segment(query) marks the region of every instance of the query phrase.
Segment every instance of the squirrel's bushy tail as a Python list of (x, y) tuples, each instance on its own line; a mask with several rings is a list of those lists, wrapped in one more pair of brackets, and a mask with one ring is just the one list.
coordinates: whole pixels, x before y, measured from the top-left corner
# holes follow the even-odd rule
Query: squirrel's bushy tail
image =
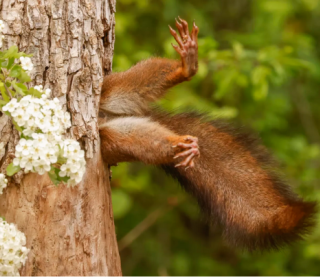
[(195, 167), (187, 170), (182, 169), (171, 166), (162, 166), (165, 170), (179, 181), (186, 191), (192, 194), (197, 200), (204, 213), (208, 216), (209, 220), (222, 225), (225, 238), (234, 245), (253, 250), (258, 249), (262, 250), (276, 248), (301, 238), (314, 224), (313, 217), (316, 211), (316, 203), (304, 201), (296, 195), (292, 191), (274, 171), (270, 157), (266, 150), (257, 139), (238, 131), (219, 121), (206, 122), (202, 117), (192, 114), (170, 115), (155, 112), (152, 118), (181, 135), (191, 135), (199, 138), (200, 157), (195, 160)]

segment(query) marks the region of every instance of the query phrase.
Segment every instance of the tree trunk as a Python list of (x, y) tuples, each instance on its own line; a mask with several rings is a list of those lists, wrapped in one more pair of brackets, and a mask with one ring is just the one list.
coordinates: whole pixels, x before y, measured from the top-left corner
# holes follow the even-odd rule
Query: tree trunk
[[(58, 98), (72, 116), (72, 125), (70, 136), (82, 142), (83, 147), (86, 151), (87, 170), (82, 183), (73, 188), (68, 188), (64, 185), (54, 186), (47, 175), (41, 176), (36, 174), (20, 175), (15, 176), (0, 198), (0, 216), (5, 217), (8, 222), (16, 224), (19, 230), (25, 233), (27, 240), (27, 246), (30, 250), (26, 264), (21, 271), (21, 275), (121, 275), (120, 261), (114, 227), (109, 179), (101, 158), (98, 125), (98, 107), (103, 76), (111, 70), (114, 40), (114, 24), (115, 0), (0, 0), (0, 18), (5, 22), (4, 39), (4, 49), (16, 43), (21, 51), (34, 54), (32, 58), (35, 67), (31, 75), (33, 81), (31, 85), (40, 85), (51, 88), (54, 96)], [(0, 162), (2, 173), (13, 158), (14, 148), (19, 138), (8, 117), (3, 114), (0, 118), (0, 140), (6, 144), (6, 153)]]

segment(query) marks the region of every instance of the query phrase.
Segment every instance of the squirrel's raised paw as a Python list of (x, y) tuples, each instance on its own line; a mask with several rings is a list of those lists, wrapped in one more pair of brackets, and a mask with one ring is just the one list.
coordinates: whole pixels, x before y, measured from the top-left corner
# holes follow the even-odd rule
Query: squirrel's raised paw
[(189, 33), (188, 25), (187, 21), (184, 20), (179, 17), (178, 16), (179, 20), (176, 19), (176, 26), (178, 30), (179, 34), (169, 25), (170, 32), (175, 39), (178, 45), (172, 45), (175, 50), (180, 55), (182, 63), (182, 73), (187, 80), (197, 73), (198, 65), (198, 37), (199, 29), (193, 21), (192, 31)]
[(194, 158), (200, 155), (198, 143), (198, 138), (190, 136), (187, 136), (183, 138), (183, 141), (185, 142), (181, 142), (176, 145), (172, 146), (175, 148), (178, 147), (183, 151), (181, 151), (174, 156), (174, 160), (181, 157), (185, 157), (181, 162), (175, 165), (175, 167), (185, 167), (185, 170), (189, 168), (190, 167), (194, 167)]

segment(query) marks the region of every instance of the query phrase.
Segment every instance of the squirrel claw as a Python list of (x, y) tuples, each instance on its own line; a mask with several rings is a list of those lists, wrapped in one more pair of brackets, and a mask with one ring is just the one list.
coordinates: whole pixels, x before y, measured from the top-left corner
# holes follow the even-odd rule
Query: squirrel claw
[(198, 66), (198, 60), (197, 56), (198, 50), (198, 38), (199, 29), (193, 21), (191, 33), (190, 31), (189, 33), (188, 22), (178, 17), (178, 19), (175, 19), (175, 23), (178, 33), (169, 26), (171, 35), (172, 35), (178, 44), (178, 46), (172, 45), (175, 50), (180, 56), (182, 63), (182, 72), (183, 76), (187, 79), (191, 77), (196, 74)]
[(193, 147), (193, 148), (184, 151), (179, 153), (180, 154), (175, 155), (174, 158), (175, 159), (179, 157), (186, 156), (188, 156), (192, 154), (197, 155), (199, 155), (199, 151), (197, 147)]
[(182, 139), (187, 142), (188, 141), (192, 143), (178, 143), (177, 145), (173, 146), (174, 148), (178, 146), (178, 147), (187, 149), (183, 151), (176, 154), (173, 158), (174, 159), (181, 158), (179, 157), (184, 157), (183, 161), (175, 165), (175, 167), (179, 167), (184, 166), (186, 171), (186, 169), (194, 167), (194, 162), (193, 160), (195, 157), (200, 155), (198, 143), (198, 138), (189, 136)]

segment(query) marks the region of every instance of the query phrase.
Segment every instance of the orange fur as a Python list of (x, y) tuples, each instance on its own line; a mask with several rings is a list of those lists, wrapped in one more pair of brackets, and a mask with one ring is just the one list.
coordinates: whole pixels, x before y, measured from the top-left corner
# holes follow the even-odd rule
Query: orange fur
[(100, 126), (101, 149), (105, 163), (110, 164), (127, 161), (140, 161), (161, 166), (166, 172), (178, 179), (186, 191), (194, 195), (209, 221), (222, 225), (225, 238), (234, 245), (250, 249), (264, 249), (275, 248), (299, 239), (314, 224), (313, 217), (316, 211), (316, 203), (304, 201), (292, 192), (290, 188), (276, 173), (270, 156), (257, 139), (219, 121), (210, 122), (203, 116), (192, 114), (172, 115), (151, 110), (148, 104), (163, 95), (167, 89), (183, 81), (189, 80), (197, 71), (197, 40), (198, 28), (194, 25), (189, 35), (186, 21), (176, 22), (181, 38), (173, 29), (169, 29), (179, 45), (174, 47), (181, 57), (181, 62), (158, 58), (153, 58), (139, 63), (127, 71), (106, 76), (103, 84), (100, 109), (106, 116), (99, 120)]

